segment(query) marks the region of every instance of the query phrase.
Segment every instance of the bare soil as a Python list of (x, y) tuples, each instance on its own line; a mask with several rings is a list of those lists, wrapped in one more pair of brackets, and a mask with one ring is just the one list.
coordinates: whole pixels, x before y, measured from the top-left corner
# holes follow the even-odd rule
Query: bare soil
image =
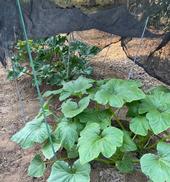
[(10, 137), (23, 126), (26, 121), (30, 119), (35, 115), (38, 110), (38, 103), (34, 96), (34, 91), (31, 86), (31, 82), (27, 79), (23, 80), (19, 85), (21, 91), (22, 89), (23, 101), (22, 107), (23, 105), (25, 109), (24, 111), (25, 119), (21, 114), (21, 105), (18, 100), (18, 98), (16, 94), (16, 90), (15, 83), (11, 82), (6, 79), (6, 71), (0, 66), (0, 182), (11, 182), (9, 181), (17, 182), (31, 182), (34, 180), (26, 175), (27, 171), (27, 166), (33, 155), (33, 149), (24, 151), (19, 146), (14, 143), (10, 141)]

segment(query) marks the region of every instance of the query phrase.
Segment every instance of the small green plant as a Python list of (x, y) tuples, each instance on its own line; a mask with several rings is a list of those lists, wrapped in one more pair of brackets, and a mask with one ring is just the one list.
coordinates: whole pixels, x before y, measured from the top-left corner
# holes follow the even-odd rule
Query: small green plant
[[(67, 81), (72, 79), (76, 79), (79, 75), (89, 76), (92, 72), (92, 68), (89, 64), (88, 61), (90, 57), (96, 54), (100, 50), (96, 47), (88, 45), (79, 41), (75, 41), (69, 43), (66, 36), (58, 36), (54, 36), (47, 39), (37, 40), (29, 40), (29, 44), (31, 49), (38, 81), (40, 85), (43, 83), (50, 85), (60, 85), (63, 81)], [(14, 49), (15, 54), (12, 59), (14, 66), (14, 70), (9, 70), (8, 78), (11, 79), (17, 78), (25, 74), (32, 76), (32, 72), (31, 68), (29, 64), (28, 54), (26, 48), (26, 41), (18, 41), (18, 42)], [(34, 84), (34, 79), (33, 82)]]
[[(170, 137), (167, 131), (170, 126), (170, 90), (163, 87), (157, 87), (145, 93), (140, 89), (141, 85), (138, 81), (115, 79), (97, 81), (80, 76), (77, 80), (62, 83), (62, 88), (58, 90), (48, 91), (44, 93), (44, 97), (48, 98), (45, 108), (46, 115), (53, 118), (53, 122), (49, 122), (49, 127), (54, 147), (56, 153), (54, 157), (45, 126), (43, 116), (41, 112), (31, 121), (27, 123), (25, 127), (12, 136), (12, 140), (19, 144), (22, 148), (26, 149), (32, 147), (37, 144), (40, 144), (40, 149), (31, 162), (28, 171), (28, 175), (36, 177), (43, 176), (47, 164), (53, 167), (47, 182), (52, 182), (56, 181), (63, 182), (90, 182), (90, 165), (91, 161), (97, 161), (116, 166), (119, 171), (123, 173), (130, 173), (135, 170), (134, 165), (139, 164), (143, 173), (149, 177), (154, 182), (168, 182), (170, 178), (170, 144), (167, 142)], [(60, 114), (56, 116), (55, 111), (48, 107), (57, 97), (61, 102), (61, 106), (59, 106)], [(126, 116), (127, 120), (120, 120), (118, 113), (121, 109), (127, 110)], [(162, 137), (159, 136), (163, 133)]]

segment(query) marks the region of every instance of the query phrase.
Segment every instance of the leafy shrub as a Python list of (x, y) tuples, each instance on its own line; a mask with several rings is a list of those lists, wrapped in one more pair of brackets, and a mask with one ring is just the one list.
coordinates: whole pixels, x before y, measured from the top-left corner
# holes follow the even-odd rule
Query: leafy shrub
[[(104, 80), (97, 81), (90, 79), (81, 76), (76, 80), (63, 83), (62, 88), (58, 90), (48, 91), (44, 93), (44, 97), (49, 97), (45, 107), (45, 112), (48, 117), (53, 116), (55, 111), (48, 108), (51, 102), (55, 100), (58, 94), (61, 102), (60, 116), (54, 117), (52, 123), (48, 123), (56, 155), (55, 159), (50, 145), (49, 140), (44, 124), (44, 119), (41, 112), (31, 121), (27, 123), (25, 127), (12, 136), (12, 140), (19, 144), (23, 148), (29, 148), (37, 144), (41, 144), (41, 148), (31, 162), (28, 171), (30, 176), (38, 177), (43, 176), (47, 163), (52, 163), (52, 171), (47, 181), (51, 182), (55, 181), (66, 182), (90, 182), (90, 162), (94, 160), (106, 163), (111, 165), (115, 165), (118, 170), (123, 173), (128, 173), (133, 172), (135, 163), (140, 163), (142, 172), (148, 176), (154, 182), (162, 182), (169, 181), (170, 177), (169, 168), (170, 170), (170, 144), (166, 142), (170, 137), (166, 131), (170, 126), (170, 90), (163, 87), (157, 87), (145, 93), (140, 89), (141, 85), (139, 82), (135, 81), (116, 79)], [(122, 121), (117, 113), (121, 109), (127, 109), (127, 121)], [(58, 155), (63, 150), (64, 159)], [(164, 137), (159, 136), (163, 131)], [(155, 149), (157, 145), (157, 154), (155, 154)], [(71, 162), (73, 159), (74, 163)]]
[[(29, 43), (32, 53), (36, 72), (39, 84), (41, 85), (43, 83), (51, 85), (60, 85), (63, 81), (67, 81), (72, 79), (76, 79), (79, 75), (89, 76), (92, 72), (92, 67), (88, 63), (89, 57), (96, 54), (100, 50), (96, 47), (92, 46), (88, 46), (87, 44), (77, 41), (68, 43), (67, 36), (56, 36), (43, 40), (30, 40)], [(9, 71), (8, 78), (11, 79), (17, 78), (25, 74), (32, 76), (32, 71), (29, 64), (28, 54), (26, 48), (26, 41), (19, 41), (16, 46), (14, 50), (15, 54), (12, 58), (13, 63), (15, 69)], [(34, 84), (34, 79), (33, 82)]]
[(166, 31), (169, 31), (170, 29), (170, 5), (169, 0), (155, 0), (151, 3), (150, 7), (151, 6), (150, 8), (152, 12), (151, 20), (150, 21), (150, 25), (156, 27), (158, 29), (162, 29)]
[(153, 27), (159, 30), (169, 31), (170, 29), (170, 5), (169, 0), (129, 0), (129, 10), (134, 14), (138, 14), (140, 15), (141, 13), (145, 15), (144, 17), (149, 16), (150, 18), (149, 22), (149, 26), (153, 28)]

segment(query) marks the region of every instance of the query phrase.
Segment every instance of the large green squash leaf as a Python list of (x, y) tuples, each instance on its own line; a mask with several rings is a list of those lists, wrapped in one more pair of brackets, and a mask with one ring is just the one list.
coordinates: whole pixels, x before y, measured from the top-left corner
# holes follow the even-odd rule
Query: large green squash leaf
[[(23, 128), (18, 132), (12, 136), (11, 140), (19, 144), (22, 148), (26, 149), (31, 147), (36, 143), (42, 143), (48, 138), (48, 134), (45, 122), (44, 121), (44, 117), (42, 116), (39, 117), (34, 119), (30, 122), (27, 123), (24, 128)], [(51, 133), (51, 128), (48, 124), (48, 126)]]
[(159, 92), (170, 93), (170, 89), (162, 85), (157, 86), (152, 88), (150, 88), (152, 89), (147, 92), (150, 93), (150, 94), (158, 92), (159, 94)]
[[(44, 144), (42, 148), (42, 152), (46, 159), (51, 159), (54, 155), (52, 148), (51, 143), (48, 138), (48, 141)], [(52, 141), (55, 152), (56, 152), (60, 149), (61, 145), (59, 142), (59, 140), (58, 142), (54, 136), (52, 136)]]
[(110, 158), (116, 151), (117, 147), (119, 147), (122, 145), (123, 141), (123, 133), (120, 129), (113, 127), (109, 127), (101, 131), (100, 125), (96, 123), (92, 123), (88, 125), (87, 125), (83, 131), (81, 132), (81, 136), (78, 141), (78, 145), (79, 149), (78, 148), (80, 160), (81, 164), (84, 164), (98, 157), (101, 152), (106, 158)]
[(131, 102), (137, 100), (143, 99), (145, 96), (145, 94), (138, 88), (139, 84), (133, 81), (123, 80), (117, 79), (113, 79), (109, 81), (106, 84), (102, 85), (95, 95), (95, 99), (99, 104), (103, 104), (104, 105), (109, 104), (110, 106), (119, 108), (123, 106), (126, 102)]
[(46, 167), (45, 168), (45, 164), (41, 158), (41, 157), (40, 155), (36, 155), (31, 162), (28, 169), (28, 175), (34, 177), (39, 177), (43, 176), (44, 172)]
[(72, 118), (84, 111), (88, 106), (90, 101), (89, 97), (85, 97), (82, 99), (77, 103), (73, 101), (70, 99), (68, 99), (65, 103), (64, 101), (61, 107), (62, 109), (62, 113), (63, 113), (65, 117), (70, 118)]
[(170, 129), (170, 111), (160, 112), (156, 110), (155, 111), (151, 111), (148, 113), (147, 113), (146, 117), (149, 121), (150, 126), (151, 128), (154, 133), (154, 134), (158, 134), (168, 129), (169, 127)]
[(48, 179), (48, 182), (90, 182), (90, 165), (88, 164), (81, 165), (79, 161), (78, 159), (72, 166), (67, 165), (69, 164), (63, 161), (58, 161), (53, 164), (51, 173)]
[(92, 87), (93, 86), (92, 84), (94, 81), (90, 79), (85, 78), (81, 76), (76, 80), (70, 81), (63, 84), (63, 89), (62, 87), (61, 92), (60, 99), (61, 101), (66, 99), (71, 96), (76, 96), (82, 94), (80, 95), (85, 94), (86, 94), (88, 89)]
[(86, 110), (77, 116), (78, 119), (79, 117), (80, 122), (83, 123), (90, 124), (94, 122), (100, 124), (101, 129), (103, 129), (111, 125), (112, 113), (109, 109), (102, 110), (88, 109)]
[(134, 133), (138, 135), (145, 136), (148, 134), (148, 131), (150, 128), (149, 122), (145, 116), (140, 116), (133, 118), (130, 123), (130, 130)]
[(78, 127), (76, 123), (66, 119), (64, 120), (58, 124), (58, 125), (55, 131), (54, 132), (55, 137), (60, 141), (61, 145), (65, 147), (66, 149), (71, 150), (74, 146), (75, 142), (78, 140), (78, 136), (77, 127)]
[(51, 90), (53, 91), (50, 90), (46, 91), (43, 95), (43, 97), (49, 97), (55, 95), (57, 95), (61, 93), (62, 89), (58, 89), (60, 90)]
[(157, 90), (153, 90), (150, 95), (147, 95), (145, 99), (144, 99), (140, 105), (139, 110), (139, 112), (140, 114), (147, 113), (153, 110), (157, 110), (161, 112), (163, 112), (169, 110), (170, 102), (170, 93), (165, 92), (155, 89)]
[(146, 97), (142, 102), (139, 107), (139, 114), (143, 114), (146, 113), (146, 117), (149, 122), (150, 127), (154, 133), (154, 134), (158, 134), (170, 128), (170, 93), (166, 91), (167, 92), (163, 92), (162, 89), (156, 89), (152, 91), (151, 94)]
[(170, 182), (170, 144), (165, 143), (161, 142), (160, 141), (157, 146), (158, 155), (152, 154), (151, 153), (143, 155), (141, 159), (140, 160), (141, 167), (142, 171), (145, 175), (149, 176), (150, 179), (154, 182)]
[[(163, 87), (159, 87), (150, 91), (148, 95), (147, 95), (145, 99), (143, 99), (139, 107), (139, 114), (146, 114), (146, 117), (149, 123), (150, 127), (154, 133), (154, 134), (158, 134), (170, 128), (170, 94), (169, 90)], [(142, 134), (145, 134), (146, 136), (146, 131)], [(145, 123), (146, 125), (146, 122)]]

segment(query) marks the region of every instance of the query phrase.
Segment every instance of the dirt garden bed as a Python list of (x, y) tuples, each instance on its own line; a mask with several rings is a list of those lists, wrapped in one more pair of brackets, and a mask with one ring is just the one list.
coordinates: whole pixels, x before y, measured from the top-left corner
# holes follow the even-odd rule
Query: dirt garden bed
[[(39, 105), (34, 88), (31, 85), (31, 81), (27, 78), (23, 78), (18, 82), (19, 88), (21, 92), (22, 98), (22, 106), (18, 99), (16, 92), (16, 84), (7, 80), (6, 77), (6, 72), (1, 66), (0, 71), (0, 135), (1, 139), (0, 148), (0, 181), (5, 182), (13, 181), (14, 182), (19, 182), (46, 181), (46, 177), (48, 174), (43, 178), (38, 179), (29, 177), (27, 175), (27, 169), (30, 161), (36, 149), (27, 150), (23, 150), (18, 146), (14, 143), (10, 141), (10, 137), (24, 125), (24, 122), (31, 120), (37, 113), (39, 109)], [(150, 77), (143, 69), (136, 65), (129, 59), (123, 51), (119, 42), (117, 42), (102, 50), (91, 62), (94, 67), (94, 78), (106, 78), (111, 77), (124, 78), (126, 79), (131, 68), (133, 67), (133, 73), (134, 79), (139, 79), (143, 82), (145, 90), (153, 86), (163, 84), (163, 83), (154, 78)], [(147, 181), (146, 177), (138, 171), (132, 174), (124, 175), (120, 173), (110, 166), (95, 163), (92, 167), (91, 180), (93, 182), (136, 182), (143, 182)], [(25, 110), (21, 109), (24, 105)], [(26, 119), (22, 118), (24, 113), (25, 118)]]

